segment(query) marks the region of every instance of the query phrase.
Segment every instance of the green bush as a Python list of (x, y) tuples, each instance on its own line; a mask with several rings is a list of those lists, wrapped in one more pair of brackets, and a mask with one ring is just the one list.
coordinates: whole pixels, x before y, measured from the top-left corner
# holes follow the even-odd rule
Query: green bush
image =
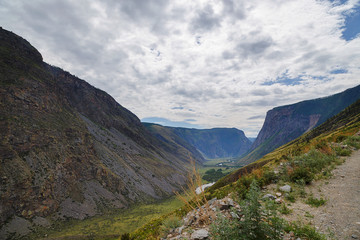
[(182, 221), (181, 220), (179, 217), (175, 216), (171, 216), (167, 218), (166, 218), (163, 223), (163, 226), (168, 229), (173, 229), (178, 227), (181, 226)]
[(280, 208), (279, 210), (280, 212), (281, 213), (285, 215), (287, 215), (291, 213), (293, 211), (287, 207), (286, 204), (283, 203)]
[(326, 202), (326, 200), (322, 198), (318, 199), (313, 197), (314, 196), (310, 196), (306, 201), (307, 204), (314, 207), (318, 207), (324, 205)]
[(360, 149), (360, 136), (351, 136), (347, 138), (344, 142), (345, 144), (353, 147), (357, 149)]
[(269, 239), (278, 240), (282, 239), (281, 234), (284, 226), (284, 222), (281, 218), (277, 217), (277, 211), (275, 203), (271, 201), (265, 203), (265, 207), (260, 204), (261, 193), (256, 181), (252, 181), (249, 191), (246, 195), (246, 199), (241, 202), (241, 211), (239, 212), (239, 216), (243, 216), (241, 221), (237, 220), (230, 221), (220, 215), (210, 227), (211, 235), (213, 239), (218, 240), (246, 240)]
[(120, 239), (123, 240), (131, 240), (135, 239), (131, 237), (129, 233), (124, 233), (126, 234), (122, 234)]
[(312, 179), (313, 181), (314, 176), (310, 168), (306, 167), (304, 167), (300, 166), (295, 168), (291, 174), (290, 172), (290, 180), (293, 182), (297, 182), (302, 181), (307, 184), (311, 183)]
[(340, 156), (350, 156), (352, 151), (351, 150), (347, 148), (335, 147), (335, 149), (334, 149), (337, 155)]
[(309, 225), (304, 225), (299, 222), (294, 222), (289, 224), (285, 227), (285, 231), (288, 232), (292, 231), (296, 237), (299, 237), (311, 240), (325, 240), (327, 239), (325, 235), (318, 233), (315, 228)]

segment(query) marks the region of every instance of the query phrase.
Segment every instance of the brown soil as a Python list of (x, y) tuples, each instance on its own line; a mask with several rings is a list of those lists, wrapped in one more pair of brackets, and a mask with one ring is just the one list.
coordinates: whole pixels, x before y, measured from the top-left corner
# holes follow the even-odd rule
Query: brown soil
[(340, 240), (355, 239), (360, 239), (360, 151), (354, 151), (350, 157), (346, 158), (344, 163), (333, 170), (333, 176), (329, 179), (317, 181), (310, 186), (305, 188), (307, 193), (313, 193), (314, 197), (319, 198), (321, 197), (327, 199), (326, 204), (317, 208), (304, 203), (302, 200), (298, 200), (288, 207), (294, 211), (289, 215), (285, 217), (290, 221), (301, 220), (312, 223), (320, 232), (328, 234), (330, 233), (329, 238), (332, 238)]

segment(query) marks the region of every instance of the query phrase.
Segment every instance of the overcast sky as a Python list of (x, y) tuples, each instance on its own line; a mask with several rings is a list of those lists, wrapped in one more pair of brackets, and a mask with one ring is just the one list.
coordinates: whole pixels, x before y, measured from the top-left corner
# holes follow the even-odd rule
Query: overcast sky
[(39, 50), (47, 63), (60, 67), (110, 94), (122, 105), (134, 113), (141, 119), (160, 123), (203, 128), (222, 127), (235, 127), (245, 131), (247, 137), (255, 137), (262, 126), (267, 111), (277, 106), (294, 103), (304, 100), (330, 95), (360, 84), (360, 23), (359, 10), (360, 0), (339, 1), (303, 0), (208, 0), (204, 1), (126, 0), (61, 0), (0, 0), (0, 23), (2, 27), (23, 37)]

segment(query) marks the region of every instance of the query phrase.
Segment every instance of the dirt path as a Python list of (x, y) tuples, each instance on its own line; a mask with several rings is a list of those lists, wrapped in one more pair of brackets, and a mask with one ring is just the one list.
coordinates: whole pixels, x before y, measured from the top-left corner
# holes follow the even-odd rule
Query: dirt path
[(290, 217), (293, 218), (297, 215), (302, 216), (302, 220), (306, 220), (313, 223), (320, 232), (327, 233), (331, 232), (334, 234), (334, 238), (339, 240), (356, 239), (360, 239), (360, 150), (352, 153), (350, 157), (346, 158), (344, 163), (333, 170), (333, 177), (327, 180), (323, 180), (316, 182), (305, 190), (308, 192), (312, 192), (316, 198), (322, 197), (328, 200), (325, 205), (318, 208), (312, 207), (299, 200), (290, 207), (294, 210)]

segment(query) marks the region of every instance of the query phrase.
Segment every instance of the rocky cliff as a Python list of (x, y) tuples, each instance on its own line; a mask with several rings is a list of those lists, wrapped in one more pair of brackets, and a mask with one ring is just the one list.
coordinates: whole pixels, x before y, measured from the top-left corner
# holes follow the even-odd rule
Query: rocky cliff
[(234, 128), (224, 128), (202, 129), (176, 128), (178, 127), (165, 127), (153, 124), (146, 124), (147, 127), (152, 130), (153, 133), (157, 134), (158, 137), (162, 138), (170, 135), (179, 137), (184, 140), (189, 144), (197, 149), (205, 158), (210, 159), (219, 158), (238, 157), (248, 152), (252, 144), (250, 140), (245, 136), (244, 132), (238, 129)]
[(239, 161), (246, 164), (256, 160), (280, 146), (291, 141), (324, 122), (331, 117), (335, 115), (360, 98), (360, 86), (358, 86), (328, 97), (305, 101), (290, 105), (278, 107), (268, 111), (263, 126), (251, 148), (251, 152), (244, 158)]
[(116, 102), (111, 96), (67, 72), (43, 62), (41, 54), (25, 40), (10, 32), (0, 28), (0, 176), (0, 225), (14, 216), (28, 219), (51, 216), (55, 219), (69, 217), (80, 219), (100, 213), (103, 208), (125, 208), (134, 203), (158, 199), (171, 195), (186, 182), (187, 165), (190, 157), (198, 161), (203, 161), (186, 149), (180, 149), (158, 139), (145, 129), (136, 116)]

